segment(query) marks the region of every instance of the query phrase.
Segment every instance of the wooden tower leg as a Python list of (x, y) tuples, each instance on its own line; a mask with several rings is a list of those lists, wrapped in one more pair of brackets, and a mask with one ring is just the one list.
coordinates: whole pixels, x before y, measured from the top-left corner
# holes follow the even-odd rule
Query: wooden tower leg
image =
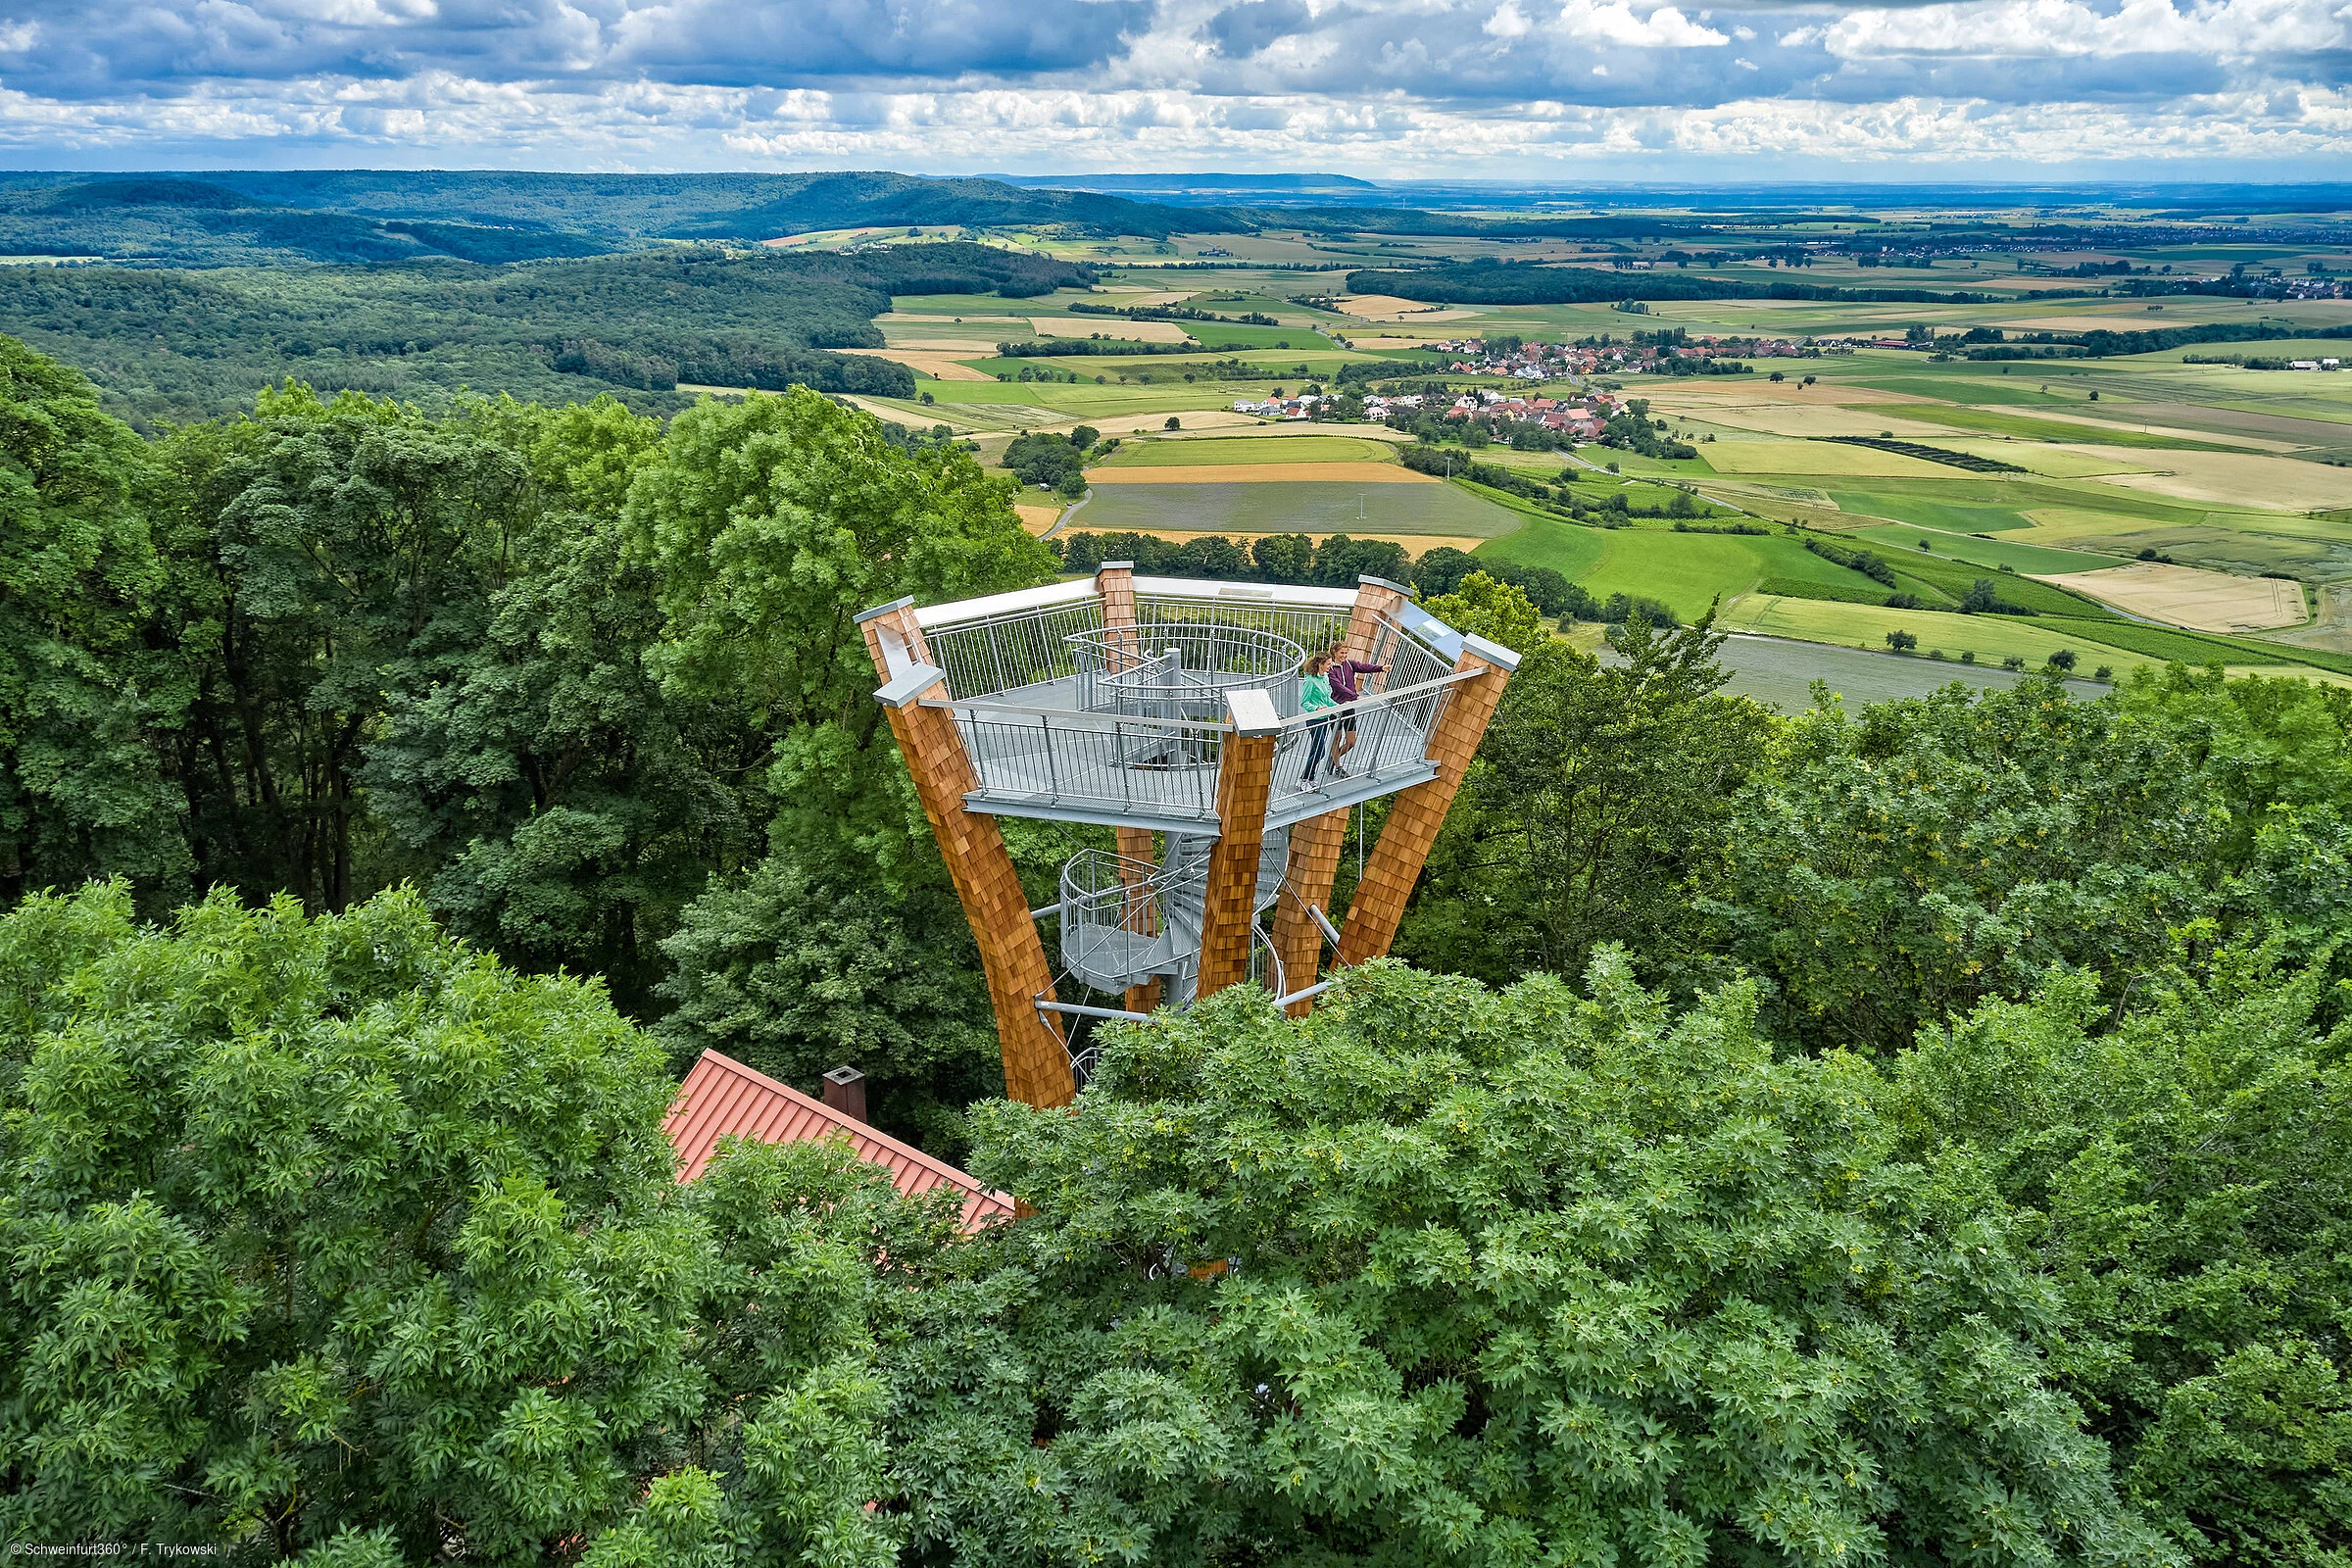
[(1339, 962), (1352, 965), (1388, 954), (1413, 887), (1519, 657), (1482, 638), (1468, 638), (1454, 668), (1478, 674), (1452, 687), (1430, 743), (1429, 756), (1438, 765), (1437, 776), (1400, 793), (1391, 808), (1380, 838), (1369, 856), (1341, 935)]
[(1261, 691), (1230, 693), (1228, 702), (1235, 727), (1225, 740), (1215, 797), (1220, 833), (1209, 858), (1197, 995), (1202, 999), (1248, 978), (1255, 906), (1254, 901), (1279, 726), (1271, 698)]
[[(1295, 992), (1312, 984), (1319, 970), (1324, 938), (1308, 911), (1309, 905), (1328, 909), (1345, 837), (1348, 811), (1344, 808), (1295, 823), (1291, 830), (1286, 891), (1276, 908), (1273, 941), (1283, 962), (1286, 987)], [(1285, 1009), (1290, 1017), (1303, 1018), (1312, 1010), (1312, 998), (1293, 1003)]]
[(964, 809), (963, 797), (977, 782), (950, 711), (922, 705), (924, 697), (936, 697), (946, 674), (928, 663), (928, 653), (907, 602), (903, 601), (861, 617), (869, 648), (887, 684), (878, 692), (979, 948), (1000, 1036), (1008, 1098), (1043, 1107), (1066, 1104), (1075, 1097), (1075, 1086), (1065, 1039), (1035, 1007), (1037, 999), (1054, 1000), (1051, 968), (1008, 850), (993, 817)]

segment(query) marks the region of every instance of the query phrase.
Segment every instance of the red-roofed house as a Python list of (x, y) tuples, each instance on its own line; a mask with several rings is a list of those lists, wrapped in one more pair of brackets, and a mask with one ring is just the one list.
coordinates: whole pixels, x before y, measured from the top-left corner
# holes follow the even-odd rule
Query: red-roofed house
[(973, 1231), (1014, 1214), (1014, 1201), (1008, 1195), (984, 1188), (976, 1178), (714, 1051), (705, 1051), (687, 1076), (663, 1125), (678, 1157), (680, 1182), (698, 1180), (722, 1137), (737, 1136), (776, 1143), (846, 1137), (857, 1157), (883, 1167), (899, 1191), (911, 1197), (946, 1185), (963, 1193), (963, 1228)]

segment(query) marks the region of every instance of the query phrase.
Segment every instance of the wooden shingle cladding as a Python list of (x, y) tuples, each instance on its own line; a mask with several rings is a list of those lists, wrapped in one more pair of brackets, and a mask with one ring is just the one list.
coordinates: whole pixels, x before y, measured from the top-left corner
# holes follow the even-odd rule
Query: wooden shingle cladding
[(1399, 793), (1394, 800), (1380, 837), (1372, 849), (1341, 933), (1338, 963), (1352, 966), (1387, 954), (1400, 924), (1409, 897), (1518, 660), (1510, 651), (1472, 637), (1454, 666), (1477, 676), (1454, 687), (1430, 741), (1428, 754), (1439, 769), (1436, 777)]
[(679, 1160), (679, 1181), (692, 1182), (702, 1175), (721, 1139), (732, 1136), (776, 1143), (845, 1139), (857, 1157), (885, 1169), (899, 1192), (914, 1197), (946, 1185), (963, 1194), (963, 1228), (973, 1231), (1015, 1213), (1010, 1196), (985, 1188), (976, 1178), (714, 1051), (705, 1051), (685, 1079), (663, 1126)]

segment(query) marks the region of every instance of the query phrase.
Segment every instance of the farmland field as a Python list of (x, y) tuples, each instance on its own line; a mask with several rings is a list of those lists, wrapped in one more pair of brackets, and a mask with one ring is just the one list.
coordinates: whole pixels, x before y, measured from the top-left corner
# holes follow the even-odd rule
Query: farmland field
[(2302, 625), (2306, 618), (2303, 586), (2295, 581), (2223, 573), (2153, 563), (2138, 563), (2087, 572), (2048, 576), (2043, 579), (2086, 594), (2132, 614), (2172, 624), (2224, 633), (2254, 632)]
[(1814, 475), (1934, 478), (1966, 472), (1938, 464), (1868, 447), (1805, 440), (1727, 441), (1703, 447), (1700, 458), (1715, 471), (1729, 475)]
[[(1942, 661), (1740, 633), (1726, 639), (1718, 660), (1732, 674), (1724, 690), (1771, 704), (1787, 711), (1801, 711), (1813, 706), (1812, 682), (1821, 681), (1850, 709), (1871, 703), (1923, 696), (1955, 683), (1979, 690), (2002, 688), (2029, 677), (1990, 665)], [(2097, 696), (2108, 688), (2098, 683), (2077, 679), (2066, 684), (2077, 696)]]
[(1557, 569), (1599, 598), (1617, 592), (1659, 600), (1687, 619), (1704, 612), (1710, 603), (1747, 593), (1769, 576), (1829, 584), (1883, 598), (1886, 590), (1860, 574), (1805, 550), (1799, 541), (1788, 537), (1676, 532), (1642, 528), (1597, 529), (1532, 517), (1524, 529), (1481, 547), (1481, 555)]
[(1520, 517), (1452, 484), (1342, 483), (1300, 480), (1264, 480), (1255, 482), (1120, 483), (1100, 486), (1070, 525), (1096, 531), (1267, 533), (1299, 532), (1496, 538), (1519, 527)]
[(1855, 531), (1852, 537), (1905, 552), (1915, 552), (1923, 539), (1931, 544), (1930, 554), (1978, 565), (2031, 573), (2057, 573), (2090, 570), (2101, 566), (2122, 564), (2127, 558), (2019, 543), (2006, 538), (1984, 539), (1946, 530), (1912, 526), (1875, 525)]
[(1100, 467), (1192, 467), (1218, 465), (1366, 463), (1396, 464), (1394, 444), (1350, 436), (1282, 434), (1278, 436), (1200, 439), (1141, 440), (1125, 444)]
[(1886, 633), (1903, 630), (1917, 636), (1921, 652), (1939, 649), (1955, 660), (1964, 652), (1996, 665), (2007, 656), (2018, 655), (2036, 667), (2061, 649), (2074, 649), (2085, 666), (2108, 663), (2119, 671), (2149, 660), (2074, 635), (2046, 630), (2032, 620), (2003, 616), (1900, 610), (1754, 595), (1728, 607), (1720, 621), (1726, 628), (1809, 641), (1883, 648)]
[(1246, 482), (1308, 480), (1357, 484), (1443, 484), (1439, 476), (1420, 473), (1393, 463), (1341, 461), (1287, 463), (1214, 463), (1201, 465), (1109, 466), (1090, 470), (1091, 483), (1102, 484)]

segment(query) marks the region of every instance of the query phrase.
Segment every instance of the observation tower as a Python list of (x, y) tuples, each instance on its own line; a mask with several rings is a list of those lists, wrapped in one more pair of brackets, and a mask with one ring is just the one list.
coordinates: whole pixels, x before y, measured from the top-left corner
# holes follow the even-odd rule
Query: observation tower
[[(1414, 604), (1410, 589), (1368, 575), (1354, 591), (1136, 576), (1128, 563), (1106, 563), (1093, 578), (918, 609), (906, 598), (858, 617), (882, 684), (878, 692), (982, 953), (1011, 1097), (1040, 1106), (1068, 1102), (1089, 1063), (1070, 1050), (1074, 1019), (1140, 1017), (1254, 979), (1297, 1017), (1310, 1009), (1328, 946), (1338, 965), (1358, 963), (1389, 951), (1410, 891), (1518, 658), (1506, 648), (1453, 629)], [(1114, 828), (1116, 850), (1084, 850), (1062, 867), (1057, 901), (1031, 909), (995, 818), (1041, 818)], [(1396, 795), (1341, 930), (1325, 916), (1350, 807)], [(1302, 714), (1299, 690), (1308, 657), (1331, 648), (1386, 670), (1363, 677), (1357, 703)], [(1338, 768), (1329, 754), (1348, 721), (1356, 741)], [(1319, 724), (1327, 746), (1316, 777), (1305, 775)], [(1065, 996), (1088, 991), (1120, 998), (1112, 1007)]]

